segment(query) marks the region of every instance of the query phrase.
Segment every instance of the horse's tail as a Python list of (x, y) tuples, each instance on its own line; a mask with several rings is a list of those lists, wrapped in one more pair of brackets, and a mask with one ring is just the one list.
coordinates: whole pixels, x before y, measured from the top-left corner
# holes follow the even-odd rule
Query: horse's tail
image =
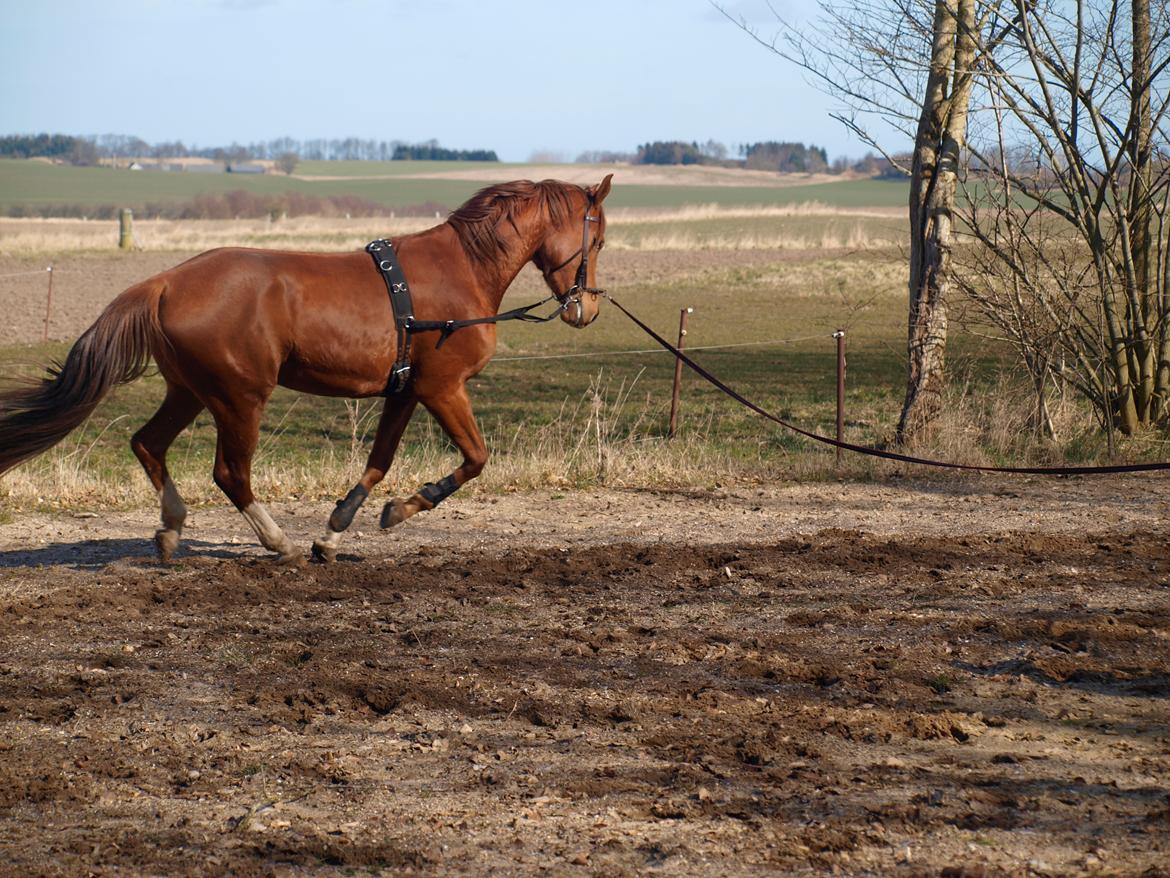
[(110, 303), (96, 321), (73, 345), (63, 363), (53, 363), (45, 378), (32, 384), (0, 393), (0, 474), (52, 447), (84, 421), (113, 386), (131, 381), (142, 375), (149, 366), (153, 349), (158, 349), (164, 338), (159, 318), (159, 302), (164, 286), (156, 281), (148, 281), (127, 290)]

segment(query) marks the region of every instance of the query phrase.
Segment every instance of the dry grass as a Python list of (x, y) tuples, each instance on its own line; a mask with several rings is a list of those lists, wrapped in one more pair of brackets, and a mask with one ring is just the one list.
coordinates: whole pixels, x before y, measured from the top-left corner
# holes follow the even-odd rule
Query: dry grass
[(747, 207), (724, 206), (712, 203), (665, 209), (621, 208), (607, 210), (607, 220), (612, 226), (633, 223), (673, 223), (731, 219), (757, 219), (803, 217), (861, 217), (883, 219), (903, 219), (906, 213), (905, 208), (857, 207), (834, 206), (818, 201), (810, 201), (793, 204)]
[[(730, 458), (717, 437), (714, 414), (694, 416), (686, 433), (670, 441), (656, 434), (653, 426), (662, 420), (664, 410), (636, 396), (637, 381), (614, 383), (598, 375), (581, 398), (563, 407), (558, 417), (544, 425), (517, 424), (508, 434), (485, 435), (493, 455), (482, 475), (465, 489), (472, 493), (497, 493), (536, 488), (624, 487), (653, 485), (663, 487), (703, 487), (762, 475), (765, 462)], [(31, 509), (139, 508), (157, 503), (155, 492), (126, 451), (124, 467), (104, 468), (94, 466), (90, 455), (101, 436), (83, 426), (54, 449), (6, 474), (0, 484), (0, 502), (8, 513)], [(379, 401), (349, 402), (350, 436), (309, 459), (296, 460), (282, 454), (275, 463), (264, 463), (269, 448), (280, 441), (280, 427), (259, 447), (253, 473), (253, 488), (260, 499), (331, 499), (342, 495), (361, 475), (380, 409)], [(378, 491), (406, 496), (458, 466), (461, 460), (429, 418), (422, 440), (403, 445), (395, 459), (391, 475)], [(190, 428), (178, 437), (169, 456), (170, 468), (185, 500), (192, 505), (223, 504), (225, 499), (211, 479), (209, 461), (193, 461), (185, 454)]]
[(1107, 439), (1088, 404), (1069, 391), (1062, 397), (1050, 391), (1047, 401), (1056, 439), (1046, 437), (1037, 424), (1035, 396), (1026, 378), (1012, 370), (1002, 372), (997, 380), (977, 382), (960, 363), (952, 368), (951, 382), (946, 392), (944, 412), (934, 421), (932, 434), (923, 446), (908, 448), (908, 453), (962, 464), (986, 466), (1047, 466), (1102, 465), (1131, 461), (1170, 460), (1170, 438), (1153, 432), (1129, 437), (1115, 434), (1116, 459), (1109, 458)]
[(693, 230), (679, 229), (657, 234), (646, 234), (633, 238), (613, 237), (606, 243), (614, 249), (644, 251), (741, 250), (866, 250), (889, 247), (895, 241), (892, 237), (876, 236), (858, 223), (845, 230), (823, 230), (819, 234), (803, 235), (780, 232), (770, 233), (765, 232), (744, 234), (706, 234)]
[[(658, 210), (618, 208), (606, 214), (612, 233), (608, 242), (611, 247), (643, 251), (656, 250), (866, 249), (889, 244), (898, 237), (900, 211), (880, 208), (842, 208), (817, 202), (750, 208), (724, 207), (712, 204)], [(266, 219), (213, 220), (136, 219), (134, 223), (135, 246), (142, 251), (180, 252), (198, 251), (225, 246), (243, 246), (300, 250), (338, 250), (362, 248), (373, 236), (406, 234), (434, 226), (442, 217), (359, 217), (343, 218), (297, 217), (274, 221)], [(48, 253), (115, 250), (119, 236), (116, 220), (0, 218), (0, 256), (24, 256)], [(774, 229), (766, 221), (796, 218), (856, 219), (849, 228), (802, 235)], [(622, 229), (637, 225), (674, 226), (661, 233), (622, 235)], [(720, 234), (718, 227), (730, 221), (760, 225), (754, 232), (736, 228)], [(874, 220), (890, 221), (889, 229), (874, 224)]]
[[(416, 217), (338, 218), (298, 217), (273, 222), (263, 219), (219, 220), (134, 220), (134, 238), (137, 249), (151, 251), (196, 251), (225, 246), (246, 246), (301, 250), (361, 249), (373, 236), (411, 233), (434, 225), (437, 219)], [(119, 229), (116, 221), (63, 219), (0, 218), (0, 255), (20, 256), (47, 253), (115, 250)]]
[[(611, 487), (712, 488), (728, 484), (786, 479), (812, 481), (841, 477), (863, 480), (882, 477), (905, 466), (849, 453), (838, 468), (832, 447), (792, 439), (785, 431), (761, 421), (761, 436), (781, 440), (782, 448), (763, 438), (756, 454), (732, 453), (719, 426), (727, 405), (689, 412), (686, 430), (672, 441), (660, 435), (666, 407), (642, 396), (637, 379), (615, 383), (598, 374), (583, 397), (565, 403), (557, 417), (543, 425), (519, 423), (506, 432), (486, 432), (493, 455), (482, 475), (465, 489), (466, 494), (494, 494), (539, 488)], [(1084, 407), (1071, 400), (1053, 403), (1052, 411), (1061, 442), (1053, 443), (1036, 436), (1030, 421), (1033, 402), (1017, 380), (1005, 375), (999, 392), (976, 394), (959, 382), (948, 392), (948, 407), (929, 442), (904, 450), (922, 457), (971, 465), (1061, 465), (1104, 461), (1106, 441), (1092, 426)], [(9, 472), (0, 483), (0, 504), (8, 515), (29, 509), (141, 508), (155, 505), (155, 493), (127, 451), (125, 467), (95, 468), (89, 455), (101, 436), (84, 427), (48, 453)], [(278, 456), (270, 463), (266, 451), (281, 441), (279, 428), (260, 448), (252, 479), (256, 494), (263, 499), (333, 499), (342, 495), (362, 472), (380, 407), (377, 401), (350, 402), (350, 436), (309, 457)], [(460, 459), (432, 421), (427, 419), (424, 436), (402, 447), (378, 496), (406, 496), (458, 466)], [(171, 467), (184, 498), (192, 505), (221, 505), (226, 501), (210, 477), (210, 461), (191, 460), (183, 453), (189, 430), (178, 438), (171, 452)], [(850, 417), (882, 435), (892, 433), (894, 410), (870, 404), (851, 408)], [(1170, 442), (1148, 438), (1120, 441), (1118, 460), (1170, 454)], [(915, 468), (916, 478), (950, 477), (946, 471)], [(852, 428), (845, 437), (852, 441), (867, 441)]]

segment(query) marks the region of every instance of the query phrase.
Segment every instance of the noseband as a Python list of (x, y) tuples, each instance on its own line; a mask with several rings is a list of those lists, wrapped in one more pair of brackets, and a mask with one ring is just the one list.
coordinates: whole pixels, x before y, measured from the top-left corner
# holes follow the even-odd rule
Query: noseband
[[(581, 261), (578, 267), (573, 285), (565, 292), (556, 296), (563, 312), (574, 306), (577, 312), (575, 322), (577, 326), (582, 326), (584, 313), (581, 301), (581, 294), (586, 293), (597, 295), (605, 295), (606, 290), (589, 287), (587, 279), (590, 246), (589, 223), (599, 223), (599, 217), (590, 215), (587, 208), (584, 218), (583, 225), (581, 253)], [(576, 254), (572, 254), (566, 261), (553, 270), (553, 274), (565, 266)]]

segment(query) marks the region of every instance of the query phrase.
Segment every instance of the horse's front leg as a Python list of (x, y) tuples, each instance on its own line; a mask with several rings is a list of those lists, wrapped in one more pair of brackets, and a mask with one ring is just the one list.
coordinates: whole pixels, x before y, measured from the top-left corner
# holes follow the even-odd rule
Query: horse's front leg
[(330, 563), (335, 560), (342, 533), (349, 527), (356, 513), (368, 496), (369, 492), (384, 478), (389, 469), (402, 436), (417, 405), (417, 397), (408, 388), (403, 394), (386, 399), (364, 474), (343, 500), (339, 501), (329, 519), (325, 535), (313, 542), (312, 551), (314, 559)]
[(455, 389), (435, 397), (423, 397), (422, 402), (463, 455), (463, 464), (437, 483), (428, 483), (407, 500), (393, 499), (384, 506), (381, 517), (381, 527), (388, 528), (398, 524), (419, 512), (432, 509), (469, 480), (479, 475), (487, 461), (488, 451), (475, 420), (465, 385), (461, 384)]

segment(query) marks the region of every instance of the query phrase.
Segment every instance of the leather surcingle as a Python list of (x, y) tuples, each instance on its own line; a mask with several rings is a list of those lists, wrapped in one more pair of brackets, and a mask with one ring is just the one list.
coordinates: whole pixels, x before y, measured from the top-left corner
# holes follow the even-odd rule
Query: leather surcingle
[(391, 242), (387, 239), (378, 239), (368, 244), (366, 249), (373, 259), (386, 284), (394, 316), (397, 355), (386, 384), (384, 395), (389, 396), (401, 392), (409, 382), (411, 370), (410, 362), (411, 326), (413, 319), (413, 304), (408, 284)]

